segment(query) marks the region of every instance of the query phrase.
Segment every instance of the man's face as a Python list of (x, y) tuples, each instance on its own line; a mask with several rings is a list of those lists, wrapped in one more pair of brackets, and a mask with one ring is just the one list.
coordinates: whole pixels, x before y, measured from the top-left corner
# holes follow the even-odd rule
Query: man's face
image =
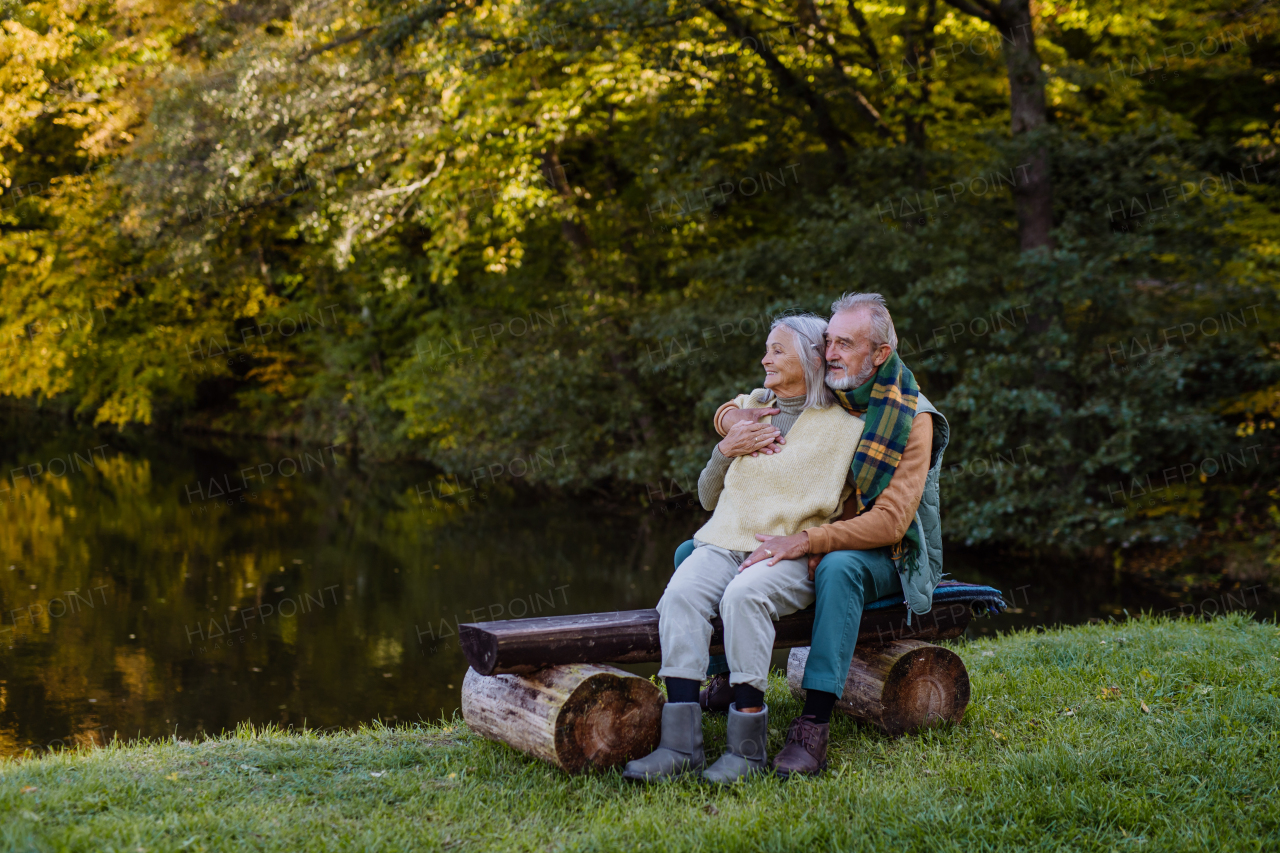
[(868, 315), (863, 311), (845, 311), (835, 315), (830, 319), (826, 335), (826, 384), (832, 389), (845, 391), (859, 387), (872, 378), (878, 366), (886, 360), (891, 352), (887, 344), (872, 348)]

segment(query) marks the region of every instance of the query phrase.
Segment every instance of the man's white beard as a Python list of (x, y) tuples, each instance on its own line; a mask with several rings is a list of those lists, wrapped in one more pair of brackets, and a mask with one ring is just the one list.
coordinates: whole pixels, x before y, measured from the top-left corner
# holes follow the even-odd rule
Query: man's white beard
[(837, 379), (832, 378), (829, 368), (827, 374), (826, 383), (828, 387), (834, 390), (845, 391), (860, 387), (875, 375), (876, 367), (870, 353), (865, 359), (859, 372), (853, 377), (849, 377), (847, 366), (843, 373), (843, 378)]

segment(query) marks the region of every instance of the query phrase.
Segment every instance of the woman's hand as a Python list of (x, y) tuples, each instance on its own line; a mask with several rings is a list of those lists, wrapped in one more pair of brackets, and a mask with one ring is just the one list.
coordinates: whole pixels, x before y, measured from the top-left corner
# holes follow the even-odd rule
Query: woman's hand
[(771, 448), (781, 435), (780, 430), (770, 424), (764, 424), (743, 421), (735, 423), (717, 446), (723, 455), (730, 458), (763, 452), (772, 456)]

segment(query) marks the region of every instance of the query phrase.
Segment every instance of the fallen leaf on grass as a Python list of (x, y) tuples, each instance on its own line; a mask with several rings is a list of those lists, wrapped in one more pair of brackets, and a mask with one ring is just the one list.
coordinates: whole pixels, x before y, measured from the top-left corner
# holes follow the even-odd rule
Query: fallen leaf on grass
[(1075, 714), (1074, 710), (1070, 709), (1067, 709), (1059, 713), (1063, 716), (1074, 716)]
[(1140, 706), (1142, 711), (1147, 714), (1150, 714), (1151, 712), (1149, 708), (1144, 701), (1140, 701)]
[(1098, 698), (1104, 700), (1118, 699), (1121, 695), (1121, 689), (1117, 686), (1109, 686), (1102, 689)]
[(707, 804), (704, 808), (704, 810), (708, 815), (715, 816), (719, 814), (719, 810), (715, 805), (711, 804)]
[(166, 776), (165, 775), (165, 779), (172, 781), (177, 781), (179, 777), (178, 771), (177, 773), (176, 771)]
[(983, 653), (982, 651), (982, 656), (987, 657), (994, 657), (996, 652), (992, 651), (984, 651)]
[(991, 728), (987, 729), (992, 733), (995, 738), (1000, 739), (1008, 739), (1003, 735)]
[(370, 776), (374, 778), (379, 778), (386, 774), (387, 771), (382, 771), (380, 772), (370, 772)]
[(34, 792), (38, 790), (38, 786), (28, 786), (21, 789), (21, 794), (26, 794)]

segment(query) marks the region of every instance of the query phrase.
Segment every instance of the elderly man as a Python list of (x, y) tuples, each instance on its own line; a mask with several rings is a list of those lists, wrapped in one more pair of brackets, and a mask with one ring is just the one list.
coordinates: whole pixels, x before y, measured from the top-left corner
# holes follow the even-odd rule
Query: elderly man
[[(932, 592), (942, 577), (942, 562), (938, 480), (949, 431), (947, 421), (919, 391), (914, 377), (896, 354), (897, 336), (883, 297), (874, 293), (848, 293), (834, 303), (826, 337), (826, 383), (844, 409), (865, 419), (865, 428), (847, 479), (854, 490), (839, 520), (784, 537), (756, 535), (761, 544), (742, 564), (743, 569), (765, 560), (769, 566), (807, 556), (816, 595), (814, 628), (803, 683), (807, 693), (802, 715), (791, 722), (784, 748), (773, 760), (776, 773), (817, 775), (826, 765), (830, 715), (843, 690), (856, 644), (864, 605), (889, 595), (903, 596), (910, 610), (919, 615), (930, 611)], [(740, 409), (731, 401), (717, 411), (715, 425), (720, 435), (748, 436), (755, 453), (784, 452), (785, 439), (773, 425), (759, 422), (761, 417), (778, 413), (778, 409)], [(734, 693), (725, 675), (717, 674), (700, 698), (706, 710), (724, 712)], [(688, 542), (677, 551), (677, 566), (691, 549)], [(724, 665), (713, 659), (711, 670), (722, 671)]]

